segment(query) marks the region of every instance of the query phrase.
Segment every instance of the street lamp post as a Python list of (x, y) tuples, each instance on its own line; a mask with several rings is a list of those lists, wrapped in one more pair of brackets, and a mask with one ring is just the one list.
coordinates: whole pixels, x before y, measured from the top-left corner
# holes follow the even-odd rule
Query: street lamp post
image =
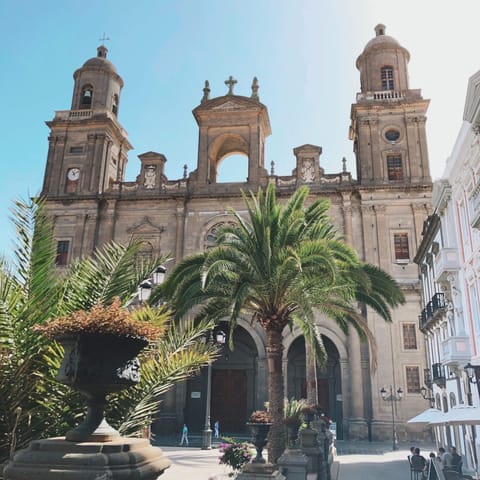
[[(207, 370), (207, 377), (206, 398), (205, 419), (205, 423), (202, 436), (202, 449), (207, 450), (211, 449), (212, 436), (211, 423), (211, 393), (212, 371), (212, 362), (209, 360)], [(217, 344), (222, 345), (226, 342), (226, 334), (220, 330), (211, 332), (205, 339), (207, 342), (210, 341)]]
[(403, 395), (403, 391), (400, 386), (395, 393), (393, 390), (392, 384), (389, 387), (389, 393), (383, 386), (380, 391), (381, 396), (384, 401), (391, 401), (392, 430), (392, 450), (397, 450), (397, 436), (395, 418), (395, 411), (394, 404), (396, 401), (400, 401)]

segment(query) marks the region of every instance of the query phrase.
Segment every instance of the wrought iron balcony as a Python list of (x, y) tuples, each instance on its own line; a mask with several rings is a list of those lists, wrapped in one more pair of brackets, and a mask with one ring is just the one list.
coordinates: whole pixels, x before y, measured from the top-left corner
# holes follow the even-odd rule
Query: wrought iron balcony
[(434, 383), (441, 387), (445, 387), (446, 379), (443, 365), (440, 363), (434, 363), (436, 364), (432, 364), (432, 377), (433, 383)]
[(435, 293), (431, 299), (421, 312), (419, 316), (419, 327), (422, 332), (438, 317), (439, 312), (444, 312), (446, 305), (445, 297), (444, 293)]

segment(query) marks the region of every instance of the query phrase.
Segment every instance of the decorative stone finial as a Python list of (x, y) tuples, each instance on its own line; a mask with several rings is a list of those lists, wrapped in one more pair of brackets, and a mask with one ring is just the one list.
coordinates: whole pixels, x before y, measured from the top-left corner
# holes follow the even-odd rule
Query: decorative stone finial
[[(183, 169), (183, 178), (186, 179), (187, 177), (187, 168), (188, 170), (187, 164), (184, 164)], [(206, 83), (208, 83), (207, 81)]]
[(203, 96), (201, 100), (201, 103), (203, 103), (209, 100), (210, 98), (210, 92), (209, 81), (207, 80), (205, 80), (205, 85), (203, 89)]
[(273, 176), (275, 175), (275, 162), (272, 160), (270, 164), (271, 166), (271, 168), (270, 175)]
[(342, 166), (342, 171), (344, 172), (348, 171), (346, 169), (346, 162), (347, 162), (345, 157), (343, 157), (342, 160), (343, 168)]
[(236, 79), (234, 79), (234, 77), (230, 75), (228, 79), (224, 82), (227, 86), (228, 84), (229, 89), (227, 93), (227, 95), (234, 95), (233, 89), (235, 84), (238, 83)]
[(251, 98), (255, 100), (259, 101), (259, 97), (258, 92), (259, 86), (257, 77), (254, 77), (252, 83), (251, 87), (252, 91)]

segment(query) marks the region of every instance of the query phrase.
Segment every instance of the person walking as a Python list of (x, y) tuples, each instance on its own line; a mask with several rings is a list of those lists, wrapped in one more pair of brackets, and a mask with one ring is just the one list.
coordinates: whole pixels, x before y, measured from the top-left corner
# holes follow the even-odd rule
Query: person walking
[(214, 424), (214, 436), (215, 438), (219, 438), (219, 420), (216, 420)]
[(184, 442), (188, 448), (189, 443), (188, 436), (188, 428), (186, 424), (184, 424), (182, 430), (182, 435), (180, 443), (180, 446), (182, 446)]

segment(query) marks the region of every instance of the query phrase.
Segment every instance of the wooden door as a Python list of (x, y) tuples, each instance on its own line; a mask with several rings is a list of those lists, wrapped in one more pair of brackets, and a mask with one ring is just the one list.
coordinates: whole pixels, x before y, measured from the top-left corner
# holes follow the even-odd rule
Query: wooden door
[(330, 407), (329, 394), (329, 390), (328, 379), (317, 379), (318, 397), (318, 404), (322, 407), (323, 411), (327, 416), (331, 415), (329, 411)]
[(211, 404), (211, 420), (212, 426), (217, 419), (220, 423), (220, 434), (241, 432), (245, 431), (245, 425), (247, 418), (247, 376), (245, 370), (226, 370), (213, 370), (212, 375)]

